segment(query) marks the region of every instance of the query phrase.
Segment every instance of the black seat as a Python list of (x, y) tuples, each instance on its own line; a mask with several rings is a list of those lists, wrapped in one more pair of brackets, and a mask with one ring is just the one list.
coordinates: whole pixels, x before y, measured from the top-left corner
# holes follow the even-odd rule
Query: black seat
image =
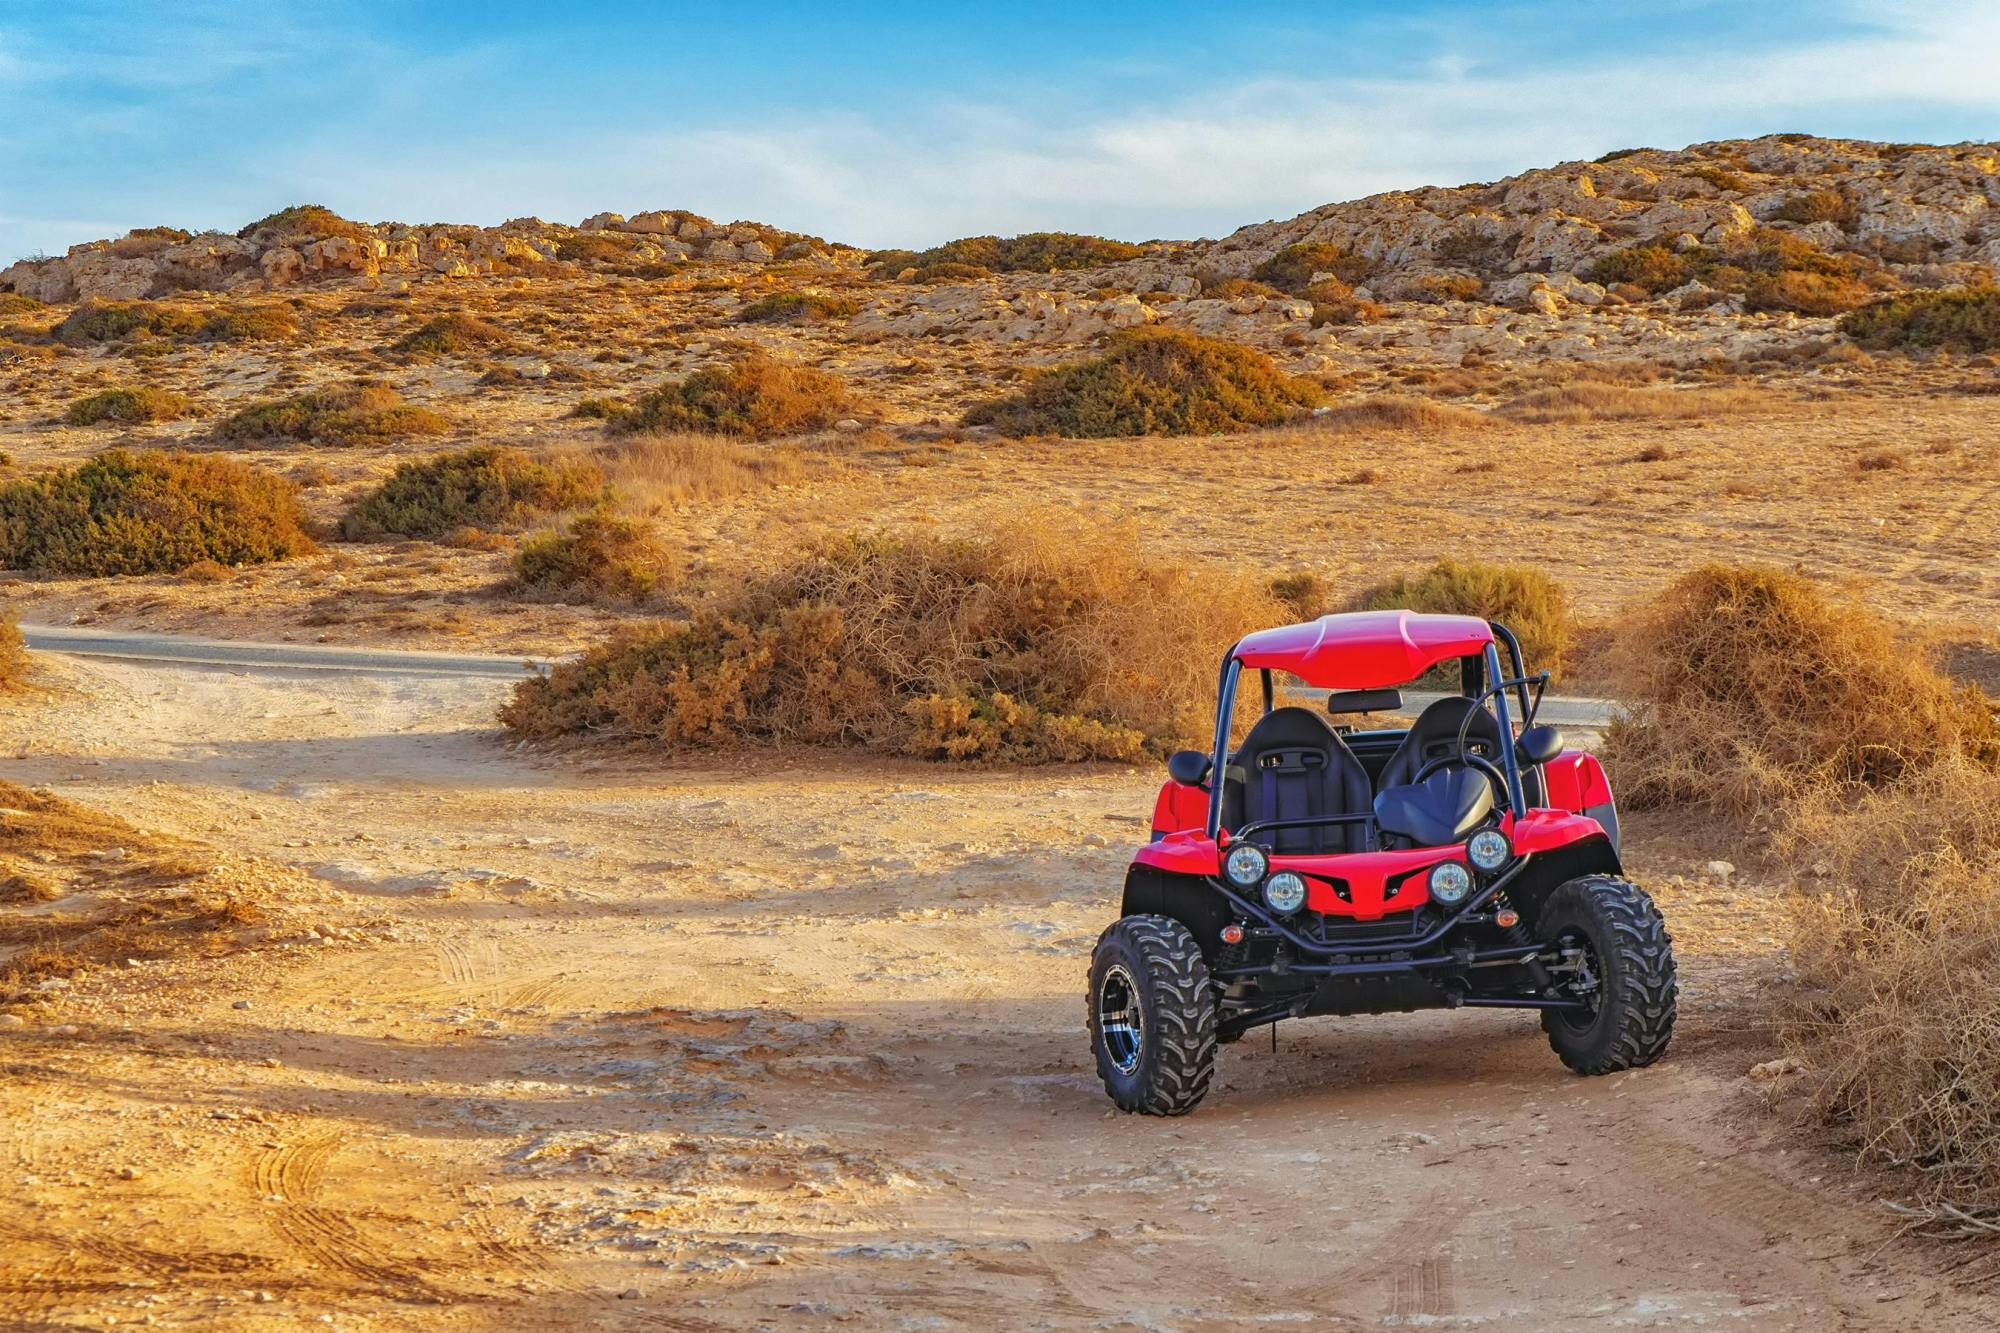
[(1467, 746), (1471, 753), (1499, 766), (1500, 760), (1499, 728), (1492, 714), (1464, 696), (1446, 696), (1425, 707), (1383, 769), (1377, 786), (1384, 789), (1411, 783), (1425, 764), (1436, 758), (1455, 757), (1458, 733), (1468, 711), (1475, 713), (1467, 728)]
[[(1231, 759), (1224, 792), (1224, 824), (1233, 830), (1264, 821), (1370, 813), (1372, 794), (1366, 770), (1331, 726), (1316, 712), (1299, 706), (1274, 709), (1258, 721)], [(1355, 823), (1275, 830), (1258, 838), (1276, 851), (1289, 853), (1354, 852), (1371, 850), (1366, 825)]]
[[(1469, 752), (1503, 770), (1499, 724), (1492, 713), (1467, 697), (1453, 695), (1440, 698), (1424, 709), (1381, 771), (1377, 786), (1383, 789), (1410, 784), (1426, 763), (1434, 759), (1455, 757), (1458, 733), (1468, 711), (1474, 714), (1466, 728), (1466, 742)], [(1542, 784), (1539, 769), (1523, 771), (1524, 794), (1531, 805), (1539, 803)]]

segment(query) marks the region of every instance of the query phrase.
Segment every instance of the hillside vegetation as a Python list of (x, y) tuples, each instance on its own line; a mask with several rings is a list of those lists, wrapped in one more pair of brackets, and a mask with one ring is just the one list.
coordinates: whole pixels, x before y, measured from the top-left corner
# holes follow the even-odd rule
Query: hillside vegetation
[(992, 425), (1008, 436), (1057, 435), (1075, 438), (1216, 433), (1280, 424), (1321, 400), (1322, 392), (1312, 383), (1285, 374), (1265, 355), (1244, 347), (1180, 331), (1132, 330), (1117, 337), (1103, 356), (1039, 373), (1024, 390), (974, 406), (965, 414), (967, 424)]
[(1213, 657), (1242, 633), (1280, 618), (1270, 598), (1246, 579), (1143, 558), (1122, 531), (1065, 524), (1061, 528), (1018, 526), (984, 539), (849, 535), (755, 580), (689, 622), (627, 630), (582, 657), (518, 687), (501, 720), (526, 738), (625, 737), (675, 749), (759, 738), (855, 746), (935, 759), (1046, 762), (1136, 758), (1201, 734), (1212, 699)]
[(112, 450), (74, 468), (57, 470), (0, 486), (0, 566), (61, 575), (122, 575), (177, 571), (205, 560), (227, 565), (257, 564), (315, 551), (293, 483), (231, 459), (208, 454)]

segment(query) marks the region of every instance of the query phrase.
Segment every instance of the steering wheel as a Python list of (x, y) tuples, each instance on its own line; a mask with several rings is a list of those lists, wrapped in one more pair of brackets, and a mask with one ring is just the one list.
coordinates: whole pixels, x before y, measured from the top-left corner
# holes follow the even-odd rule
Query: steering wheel
[(1419, 784), (1434, 773), (1442, 769), (1453, 766), (1464, 766), (1480, 770), (1494, 785), (1496, 798), (1504, 802), (1507, 798), (1508, 787), (1504, 774), (1491, 761), (1470, 752), (1468, 748), (1461, 747), (1459, 754), (1436, 757), (1424, 763), (1411, 780), (1412, 785)]

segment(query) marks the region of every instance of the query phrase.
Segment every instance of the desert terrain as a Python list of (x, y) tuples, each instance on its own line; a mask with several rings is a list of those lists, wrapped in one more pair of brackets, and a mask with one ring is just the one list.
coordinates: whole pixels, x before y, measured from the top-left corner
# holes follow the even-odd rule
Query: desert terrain
[(737, 764), (555, 763), (510, 754), (493, 736), (489, 683), (69, 661), (57, 665), (61, 710), (8, 708), (7, 775), (257, 860), (278, 910), (254, 951), (195, 962), (138, 962), (43, 995), (5, 1032), (10, 1165), (4, 1317), (15, 1326), (250, 1327), (329, 1316), (338, 1327), (1029, 1326), (1229, 1328), (1247, 1321), (1379, 1325), (1980, 1327), (1991, 1306), (1939, 1276), (1934, 1246), (1899, 1238), (1873, 1179), (1771, 1119), (1747, 1070), (1774, 1054), (1757, 999), (1782, 968), (1776, 885), (1756, 875), (1714, 879), (1700, 837), (1640, 823), (1631, 858), (1667, 911), (1683, 961), (1683, 1022), (1671, 1060), (1625, 1077), (1581, 1081), (1559, 1068), (1531, 1016), (1460, 1014), (1295, 1022), (1226, 1050), (1217, 1096), (1188, 1120), (1127, 1118), (1106, 1106), (1080, 1035), (1080, 963), (1109, 912), (1154, 782), (1145, 772), (956, 773), (933, 766), (762, 755)]
[[(1773, 1012), (1796, 980), (1786, 902), (1807, 869), (1763, 837), (1689, 809), (1626, 815), (1626, 867), (1660, 902), (1681, 963), (1680, 1029), (1664, 1062), (1603, 1080), (1565, 1073), (1530, 1014), (1467, 1012), (1286, 1023), (1226, 1048), (1210, 1101), (1182, 1120), (1120, 1116), (1099, 1088), (1084, 1027), (1083, 973), (1160, 784), (1159, 763), (953, 764), (760, 738), (718, 748), (528, 737), (500, 726), (508, 659), (552, 659), (708, 612), (801, 551), (854, 532), (975, 539), (1010, 524), (1098, 533), (1195, 579), (1310, 577), (1340, 598), (1449, 557), (1537, 567), (1564, 586), (1580, 627), (1566, 689), (1612, 692), (1603, 652), (1628, 608), (1716, 559), (1793, 571), (1893, 619), (1955, 679), (2000, 697), (2000, 358), (1959, 348), (1864, 348), (1833, 306), (1991, 280), (2000, 166), (1991, 144), (1931, 148), (1781, 136), (1559, 166), (1490, 185), (1376, 196), (1208, 241), (1156, 242), (1041, 272), (906, 255), (666, 212), (487, 228), (366, 224), (294, 209), (233, 235), (137, 234), (0, 272), (1, 487), (74, 468), (113, 448), (229, 460), (295, 485), (311, 550), (140, 572), (0, 571), (0, 608), (24, 624), (485, 656), (484, 675), (33, 655), (21, 688), (0, 691), (0, 779), (123, 822), (37, 850), (38, 812), (2, 810), (23, 862), (61, 888), (0, 896), (8, 963), (100, 902), (199, 891), (228, 906), (187, 939), (74, 961), (0, 995), (0, 1325), (28, 1328), (1046, 1327), (1991, 1328), (1992, 1252), (1912, 1233), (1890, 1209), (1908, 1182), (1794, 1114)], [(1136, 330), (1183, 332), (1256, 350), (1316, 403), (1267, 428), (1104, 438), (996, 430), (966, 414)], [(427, 533), (354, 531), (350, 519), (403, 466), (488, 445), (607, 471), (602, 510), (643, 527), (661, 577), (637, 591), (525, 588), (520, 556), (573, 509)], [(633, 465), (620, 426), (655, 387), (756, 357), (833, 376), (853, 394), (835, 421), (725, 441), (684, 473)], [(1812, 267), (1647, 287), (1602, 267), (1635, 244), (1695, 256), (1780, 236), (1812, 245)], [(394, 398), (393, 420), (317, 437), (243, 425), (259, 404), (356, 382)], [(88, 419), (77, 403), (132, 386), (173, 396), (153, 420)], [(1304, 245), (1367, 261), (1292, 281), (1280, 260)], [(1188, 645), (1203, 674), (1226, 644)]]

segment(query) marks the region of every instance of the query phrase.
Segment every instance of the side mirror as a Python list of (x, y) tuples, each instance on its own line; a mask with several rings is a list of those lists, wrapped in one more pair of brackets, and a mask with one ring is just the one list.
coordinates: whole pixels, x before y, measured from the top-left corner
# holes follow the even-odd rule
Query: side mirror
[(1172, 780), (1183, 785), (1198, 786), (1206, 780), (1212, 766), (1212, 756), (1199, 751), (1183, 750), (1172, 754), (1167, 761), (1168, 774)]
[(1516, 741), (1516, 753), (1521, 763), (1532, 766), (1544, 764), (1559, 756), (1565, 747), (1564, 739), (1559, 729), (1552, 725), (1536, 725), (1523, 730)]

